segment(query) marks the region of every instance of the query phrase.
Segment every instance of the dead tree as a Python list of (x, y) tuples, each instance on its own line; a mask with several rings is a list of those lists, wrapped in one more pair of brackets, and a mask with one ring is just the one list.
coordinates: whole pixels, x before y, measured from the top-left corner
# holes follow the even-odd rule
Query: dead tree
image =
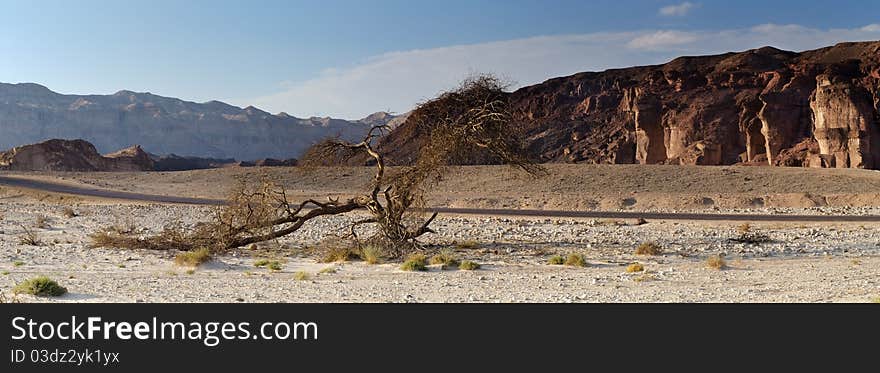
[[(514, 133), (505, 86), (493, 76), (480, 76), (465, 81), (459, 88), (419, 105), (404, 125), (417, 126), (426, 136), (414, 162), (408, 166), (389, 168), (385, 157), (377, 147), (378, 139), (391, 130), (385, 126), (373, 126), (360, 142), (350, 142), (339, 139), (328, 139), (313, 146), (301, 162), (305, 166), (326, 164), (327, 160), (366, 157), (375, 168), (374, 176), (367, 192), (362, 195), (343, 200), (329, 198), (325, 201), (311, 200), (290, 203), (284, 188), (265, 180), (259, 187), (246, 183), (216, 213), (214, 221), (200, 226), (193, 235), (194, 239), (219, 250), (235, 248), (287, 236), (302, 228), (306, 222), (322, 217), (365, 210), (366, 217), (353, 223), (347, 230), (359, 244), (358, 227), (373, 224), (377, 233), (367, 239), (384, 250), (386, 255), (395, 257), (420, 248), (417, 238), (433, 231), (430, 226), (437, 213), (426, 215), (423, 208), (427, 189), (440, 180), (449, 165), (460, 163), (464, 155), (481, 153), (489, 155), (501, 163), (515, 165), (534, 175), (543, 169), (530, 161)], [(323, 172), (328, 168), (315, 167), (314, 172)]]

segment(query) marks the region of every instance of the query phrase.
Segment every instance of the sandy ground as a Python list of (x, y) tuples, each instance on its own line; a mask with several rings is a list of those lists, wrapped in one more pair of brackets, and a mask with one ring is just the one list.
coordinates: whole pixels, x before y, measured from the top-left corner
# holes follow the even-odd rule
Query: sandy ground
[[(89, 248), (89, 234), (112, 225), (137, 225), (142, 236), (158, 232), (167, 224), (177, 222), (189, 227), (208, 218), (212, 208), (203, 206), (145, 204), (76, 197), (5, 188), (0, 190), (0, 288), (7, 296), (15, 284), (38, 275), (49, 275), (71, 291), (61, 298), (17, 297), (25, 302), (872, 302), (880, 298), (880, 226), (860, 223), (752, 223), (752, 230), (769, 235), (773, 241), (754, 245), (736, 242), (738, 222), (651, 221), (641, 226), (632, 221), (461, 216), (441, 216), (432, 226), (440, 233), (426, 237), (425, 242), (431, 249), (452, 248), (458, 258), (476, 261), (484, 266), (478, 271), (442, 270), (436, 266), (423, 273), (404, 272), (392, 263), (369, 265), (362, 262), (320, 263), (303, 249), (319, 242), (327, 232), (336, 232), (358, 216), (334, 217), (310, 222), (300, 233), (258, 247), (224, 255), (192, 271), (173, 264), (173, 253)], [(818, 170), (742, 167), (666, 167), (554, 165), (549, 175), (537, 181), (505, 167), (458, 167), (434, 190), (433, 204), (458, 207), (580, 209), (648, 211), (748, 211), (752, 213), (792, 213), (880, 214), (880, 199), (872, 192), (880, 190), (880, 172), (856, 170)], [(235, 176), (253, 178), (263, 171), (283, 182), (297, 197), (353, 194), (369, 181), (369, 168), (346, 168), (318, 174), (295, 169), (236, 169), (167, 173), (104, 174), (17, 174), (24, 177), (142, 193), (218, 198), (231, 189)], [(583, 254), (590, 265), (585, 268), (547, 265), (551, 255)], [(663, 256), (636, 256), (633, 249), (644, 241), (655, 241), (665, 248)], [(252, 265), (260, 257), (281, 261), (284, 269), (274, 272)], [(722, 254), (730, 268), (722, 270), (707, 267), (706, 258)], [(36, 232), (41, 244), (37, 247), (19, 242), (27, 229)], [(644, 264), (644, 273), (625, 273), (627, 264)], [(72, 207), (80, 216), (65, 217), (62, 209)], [(34, 227), (39, 218), (45, 216), (46, 227)], [(307, 280), (296, 280), (296, 272), (307, 272)]]
[[(763, 167), (653, 166), (633, 165), (560, 165), (547, 165), (548, 175), (536, 179), (516, 169), (504, 166), (454, 167), (433, 191), (429, 202), (436, 206), (471, 208), (508, 208), (566, 210), (700, 211), (723, 209), (832, 207), (880, 207), (880, 171), (849, 169), (818, 169)], [(10, 174), (58, 182), (139, 193), (204, 198), (224, 198), (232, 189), (238, 179), (257, 180), (264, 175), (284, 185), (293, 198), (344, 196), (361, 192), (370, 181), (372, 169), (363, 167), (304, 169), (296, 168), (234, 168), (180, 172), (140, 173), (17, 173)]]

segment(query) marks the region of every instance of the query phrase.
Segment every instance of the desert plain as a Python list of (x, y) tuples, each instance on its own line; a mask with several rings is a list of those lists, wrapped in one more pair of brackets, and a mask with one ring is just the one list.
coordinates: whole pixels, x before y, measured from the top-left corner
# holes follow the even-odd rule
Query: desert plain
[[(141, 235), (158, 234), (168, 223), (189, 227), (211, 218), (216, 205), (166, 203), (59, 192), (0, 183), (0, 290), (9, 298), (16, 283), (42, 274), (56, 280), (69, 291), (57, 299), (16, 295), (24, 302), (880, 302), (880, 172), (871, 170), (724, 166), (550, 165), (547, 174), (536, 178), (506, 166), (453, 167), (429, 193), (428, 207), (480, 209), (482, 213), (442, 213), (432, 225), (437, 232), (421, 239), (430, 252), (444, 250), (459, 259), (477, 262), (482, 268), (469, 271), (432, 265), (424, 272), (402, 271), (399, 262), (371, 264), (360, 261), (322, 263), (311, 249), (329, 235), (343, 231), (359, 214), (316, 219), (291, 236), (222, 254), (194, 269), (174, 264), (174, 252), (91, 247), (89, 235), (111, 226), (129, 227)], [(254, 182), (265, 176), (285, 186), (291, 200), (350, 196), (363, 192), (373, 172), (367, 167), (301, 169), (297, 167), (255, 168), (235, 167), (197, 171), (109, 173), (3, 172), (0, 177), (101, 191), (220, 200), (232, 191), (239, 179)], [(494, 214), (498, 211), (528, 210), (633, 213), (645, 219)], [(548, 264), (553, 256), (582, 255), (584, 266)], [(651, 241), (661, 248), (659, 255), (636, 255), (636, 247)], [(280, 262), (280, 271), (253, 265), (261, 258)], [(773, 218), (790, 215), (819, 217), (800, 221)], [(711, 257), (724, 258), (720, 269), (707, 264)], [(631, 264), (641, 264), (643, 271), (627, 272)], [(30, 234), (37, 236), (37, 244), (22, 242)], [(700, 220), (687, 219), (686, 214), (700, 214)], [(656, 213), (672, 214), (660, 219), (651, 217)]]

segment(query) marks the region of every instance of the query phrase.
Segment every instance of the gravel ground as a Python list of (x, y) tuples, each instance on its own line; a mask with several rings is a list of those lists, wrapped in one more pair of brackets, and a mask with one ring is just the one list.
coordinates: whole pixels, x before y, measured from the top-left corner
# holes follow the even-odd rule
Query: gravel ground
[[(208, 207), (153, 205), (77, 205), (78, 217), (67, 218), (58, 204), (17, 202), (0, 205), (0, 287), (7, 295), (16, 283), (38, 275), (49, 275), (71, 291), (61, 298), (18, 297), (21, 301), (100, 302), (869, 302), (880, 296), (880, 226), (854, 223), (753, 223), (751, 231), (768, 235), (772, 241), (760, 244), (735, 243), (738, 222), (651, 221), (640, 226), (631, 221), (440, 216), (432, 226), (440, 233), (423, 240), (432, 248), (457, 247), (456, 256), (483, 264), (478, 271), (441, 270), (436, 265), (422, 273), (403, 272), (394, 264), (367, 265), (361, 262), (321, 264), (298, 249), (317, 243), (327, 231), (336, 231), (358, 216), (328, 218), (308, 224), (301, 232), (256, 250), (244, 250), (220, 257), (192, 272), (173, 264), (172, 253), (88, 248), (88, 234), (110, 225), (132, 225), (143, 228), (144, 235), (160, 231), (164, 225), (178, 221), (186, 226), (206, 218), (212, 210)], [(551, 255), (583, 254), (591, 266), (584, 268), (547, 265)], [(644, 241), (655, 241), (665, 248), (663, 256), (633, 256), (634, 248)], [(272, 272), (252, 266), (257, 258), (269, 256), (284, 262), (282, 271)], [(705, 259), (711, 255), (724, 255), (730, 268), (723, 270), (708, 268)], [(26, 229), (36, 232), (42, 246), (23, 245), (18, 241)], [(646, 272), (630, 274), (624, 268), (635, 261), (644, 265)], [(39, 216), (46, 216), (47, 227), (34, 228)], [(308, 272), (308, 280), (295, 280), (296, 272)], [(795, 209), (795, 213), (808, 213), (817, 209)], [(318, 273), (325, 268), (333, 268), (335, 273)]]

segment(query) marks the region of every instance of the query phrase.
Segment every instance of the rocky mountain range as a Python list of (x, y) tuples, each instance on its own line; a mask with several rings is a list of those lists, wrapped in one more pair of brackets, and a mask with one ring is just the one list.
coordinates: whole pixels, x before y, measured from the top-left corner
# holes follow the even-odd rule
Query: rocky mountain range
[(359, 138), (371, 125), (400, 122), (396, 116), (379, 112), (360, 120), (352, 121), (328, 118), (298, 118), (282, 113), (274, 115), (253, 107), (240, 108), (217, 101), (197, 103), (145, 93), (121, 91), (111, 95), (67, 95), (56, 93), (38, 84), (0, 84), (0, 150), (52, 139), (83, 139), (93, 144), (99, 152), (108, 152), (138, 144), (156, 154), (217, 158), (231, 158), (250, 161), (267, 158), (284, 159), (298, 157), (302, 151), (316, 141), (328, 136), (340, 136), (344, 138)]
[[(618, 163), (713, 165), (739, 164), (880, 169), (880, 42), (858, 42), (798, 53), (767, 47), (743, 52), (709, 56), (680, 57), (667, 64), (581, 73), (522, 88), (508, 95), (516, 124), (527, 132), (526, 146), (541, 162)], [(408, 164), (425, 139), (424, 134), (406, 122), (382, 140), (381, 146), (397, 164)]]

